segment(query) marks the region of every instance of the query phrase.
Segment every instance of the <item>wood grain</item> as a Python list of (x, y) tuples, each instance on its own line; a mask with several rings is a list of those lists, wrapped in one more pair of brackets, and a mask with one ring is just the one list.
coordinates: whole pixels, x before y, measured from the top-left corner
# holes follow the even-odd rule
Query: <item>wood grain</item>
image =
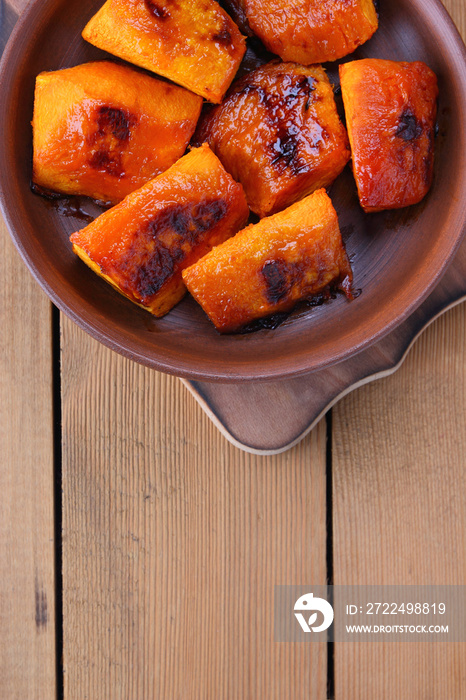
[(0, 307), (0, 451), (2, 462), (0, 477), (0, 695), (7, 700), (42, 700), (55, 697), (55, 613), (53, 487), (53, 439), (51, 305), (29, 274), (13, 247), (2, 219), (0, 225), (0, 284), (2, 303)]
[[(33, 280), (15, 250), (3, 221), (0, 216), (0, 285), (2, 301), (0, 312), (1, 339), (0, 364), (0, 450), (3, 465), (0, 471), (0, 569), (0, 696), (9, 700), (41, 700), (56, 697), (55, 600), (53, 485), (54, 481), (52, 342), (51, 304)], [(16, 15), (27, 4), (23, 0), (3, 6), (0, 45), (1, 51), (16, 19)]]
[[(438, 319), (419, 339), (401, 369), (392, 376), (354, 392), (336, 406), (333, 418), (333, 480), (334, 578), (336, 584), (466, 584), (466, 483), (464, 469), (466, 434), (466, 310), (464, 303)], [(466, 699), (466, 649), (464, 644), (440, 643), (386, 643), (358, 644), (342, 643), (335, 648), (335, 687), (337, 700), (390, 700), (397, 698)], [(462, 33), (466, 36), (466, 15), (463, 0), (445, 0), (445, 5)]]
[(62, 370), (63, 406), (63, 564), (65, 696), (67, 700), (90, 698), (180, 700), (326, 699), (327, 674), (325, 645), (286, 645), (273, 642), (273, 585), (326, 581), (325, 478), (326, 427), (322, 422), (299, 446), (283, 455), (265, 458), (245, 454), (226, 442), (178, 380), (140, 367), (107, 350), (64, 319)]
[[(466, 307), (461, 305), (443, 316), (422, 335), (400, 370), (394, 375), (354, 392), (336, 406), (333, 418), (333, 448), (334, 584), (423, 584), (466, 584), (466, 518), (464, 457), (466, 441)], [(336, 698), (348, 700), (390, 700), (397, 698), (461, 699), (466, 697), (466, 646), (444, 643), (400, 643), (336, 644), (335, 656)]]

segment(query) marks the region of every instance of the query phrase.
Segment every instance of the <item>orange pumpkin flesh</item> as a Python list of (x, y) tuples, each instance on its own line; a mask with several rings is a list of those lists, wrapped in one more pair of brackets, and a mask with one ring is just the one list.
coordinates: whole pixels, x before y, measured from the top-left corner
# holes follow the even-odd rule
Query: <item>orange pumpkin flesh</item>
[(246, 49), (244, 38), (233, 21), (214, 0), (108, 0), (91, 19), (82, 32), (82, 36), (93, 45), (132, 63), (166, 77), (213, 102), (220, 102), (238, 68)]
[(294, 61), (306, 65), (336, 60), (352, 52), (371, 37), (378, 27), (378, 19), (373, 0), (304, 0), (228, 0), (228, 4), (234, 8), (239, 18), (246, 17), (250, 27), (270, 51), (278, 55), (285, 61)]
[(189, 291), (201, 305), (217, 329), (222, 332), (236, 331), (253, 320), (293, 308), (296, 302), (316, 294), (332, 283), (337, 284), (351, 297), (352, 271), (342, 242), (336, 213), (325, 190), (321, 189), (285, 210), (246, 228), (183, 271), (183, 279)]
[(97, 273), (128, 298), (157, 316), (163, 316), (184, 296), (185, 290), (181, 274), (183, 268), (192, 264), (212, 248), (236, 233), (246, 223), (249, 213), (242, 187), (227, 174), (218, 159), (206, 145), (190, 152), (164, 173), (131, 194), (120, 203), (100, 216), (85, 228), (71, 235), (73, 250)]
[(33, 121), (33, 182), (43, 188), (65, 194), (83, 194), (95, 199), (115, 203), (172, 165), (184, 152), (197, 123), (202, 104), (201, 98), (184, 89), (153, 78), (131, 68), (107, 61), (90, 63), (63, 70), (42, 73), (37, 77)]
[(342, 93), (352, 154), (353, 170), (357, 185), (361, 205), (366, 212), (375, 212), (386, 209), (399, 208), (419, 202), (426, 194), (432, 183), (434, 151), (434, 133), (436, 117), (436, 103), (438, 92), (436, 76), (423, 62), (408, 63), (377, 59), (364, 59), (340, 65), (340, 76)]
[(315, 190), (329, 185), (342, 170), (350, 157), (347, 134), (338, 117), (332, 87), (323, 68), (319, 66), (306, 67), (291, 63), (272, 62), (246, 75), (234, 85), (221, 105), (212, 109), (201, 121), (195, 135), (196, 143), (207, 141), (227, 169), (244, 187), (250, 208), (261, 217), (276, 212)]

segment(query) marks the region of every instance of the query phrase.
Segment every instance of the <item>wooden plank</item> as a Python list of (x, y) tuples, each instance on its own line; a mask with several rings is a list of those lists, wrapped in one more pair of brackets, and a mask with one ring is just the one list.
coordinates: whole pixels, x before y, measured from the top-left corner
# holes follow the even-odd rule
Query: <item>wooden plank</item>
[(29, 274), (10, 241), (5, 224), (0, 220), (0, 284), (2, 299), (0, 310), (1, 343), (0, 360), (0, 452), (2, 460), (0, 477), (0, 697), (10, 700), (41, 700), (54, 698), (56, 691), (53, 489), (53, 426), (51, 304)]
[[(336, 584), (466, 584), (466, 522), (464, 464), (466, 448), (466, 310), (464, 303), (441, 317), (421, 336), (402, 367), (395, 375), (358, 390), (339, 403), (334, 412), (333, 463), (334, 579)], [(466, 649), (464, 644), (442, 643), (341, 643), (335, 647), (335, 699), (353, 700), (406, 698), (457, 699), (466, 697)], [(466, 9), (462, 0), (443, 0), (464, 37), (466, 33)]]
[(133, 364), (95, 342), (68, 321), (64, 319), (62, 362), (63, 412), (63, 555), (65, 699), (97, 698), (165, 700), (287, 698), (326, 699), (326, 648), (324, 644), (276, 644), (273, 639), (273, 585), (326, 582), (325, 483), (326, 428), (323, 422), (299, 446), (283, 455), (270, 457), (248, 455), (229, 444), (215, 428), (180, 381)]
[[(466, 306), (462, 305), (448, 312), (423, 334), (397, 373), (351, 394), (334, 409), (333, 468), (334, 584), (415, 584), (419, 585), (466, 584), (466, 566), (465, 450), (466, 442)], [(393, 643), (340, 643), (335, 648), (336, 699), (350, 700), (408, 698), (457, 699), (466, 697), (466, 646), (452, 643)]]

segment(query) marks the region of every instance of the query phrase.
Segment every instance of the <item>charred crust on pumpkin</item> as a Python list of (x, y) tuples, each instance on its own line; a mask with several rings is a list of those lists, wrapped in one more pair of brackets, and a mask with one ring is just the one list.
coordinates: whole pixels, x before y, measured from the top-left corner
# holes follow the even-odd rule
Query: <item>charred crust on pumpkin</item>
[(203, 200), (199, 203), (189, 202), (182, 204), (174, 204), (165, 208), (135, 232), (132, 244), (126, 252), (119, 265), (119, 271), (123, 276), (125, 290), (137, 299), (147, 304), (151, 299), (173, 275), (180, 272), (180, 264), (193, 249), (203, 241), (205, 234), (214, 228), (227, 212), (228, 206), (225, 199)]
[(131, 130), (137, 122), (137, 118), (132, 114), (129, 111), (109, 106), (101, 106), (98, 110), (96, 119), (98, 128), (96, 135), (104, 138), (111, 134), (120, 142), (127, 142), (131, 134)]
[(289, 263), (285, 260), (281, 258), (265, 262), (260, 271), (260, 273), (265, 284), (265, 294), (267, 301), (271, 304), (275, 304), (286, 301), (290, 294), (296, 275), (296, 269), (294, 265)]
[(166, 8), (152, 0), (144, 0), (144, 3), (150, 14), (158, 20), (164, 21), (170, 18), (170, 13)]
[(121, 152), (112, 153), (108, 150), (100, 149), (93, 153), (88, 162), (93, 169), (106, 171), (110, 175), (119, 178), (124, 176), (124, 171), (122, 165)]
[(272, 152), (276, 154), (272, 159), (272, 165), (282, 164), (286, 167), (294, 170), (297, 164), (299, 147), (298, 135), (299, 131), (294, 124), (288, 124), (278, 129), (275, 140), (271, 145)]
[(405, 141), (411, 141), (419, 138), (422, 134), (424, 130), (422, 124), (417, 119), (410, 108), (408, 107), (403, 110), (399, 118), (399, 121), (395, 135)]
[[(265, 285), (265, 297), (271, 305), (279, 304), (281, 309), (287, 308), (287, 303), (294, 305), (292, 298), (293, 288), (302, 281), (305, 271), (302, 264), (292, 263), (282, 258), (279, 258), (265, 262), (259, 273)], [(352, 273), (349, 261), (348, 260), (341, 270), (341, 274), (322, 290), (317, 295), (327, 292), (329, 294), (334, 290), (341, 290), (349, 300), (354, 298)], [(327, 273), (327, 264), (318, 255), (314, 260), (314, 271), (317, 276), (312, 286), (316, 288), (322, 287)], [(311, 293), (302, 299), (316, 300), (316, 293)]]
[(136, 116), (126, 110), (102, 104), (96, 111), (94, 119), (97, 128), (88, 138), (88, 143), (94, 149), (88, 160), (90, 167), (94, 169), (107, 172), (109, 175), (120, 178), (125, 175), (122, 163), (122, 152), (130, 138), (132, 129), (138, 121)]
[[(265, 107), (267, 123), (274, 135), (269, 145), (271, 163), (279, 172), (289, 168), (294, 176), (307, 167), (307, 162), (300, 157), (300, 143), (304, 143), (300, 128), (296, 121), (301, 110), (305, 119), (311, 105), (318, 97), (316, 91), (318, 80), (312, 76), (301, 74), (296, 75), (292, 74), (278, 73), (274, 78), (274, 83), (278, 85), (277, 93), (255, 83), (246, 77), (243, 83), (232, 93), (232, 97), (246, 97), (251, 94), (256, 95), (259, 103)], [(322, 138), (310, 146), (318, 149), (322, 142)]]
[(225, 21), (223, 24), (212, 36), (213, 41), (220, 44), (225, 46), (229, 46), (233, 44), (230, 28)]
[[(265, 105), (267, 109), (276, 111), (279, 107), (283, 107), (283, 103), (287, 106), (294, 106), (298, 99), (305, 102), (309, 101), (311, 93), (315, 92), (318, 80), (312, 76), (279, 73), (272, 77), (274, 82), (278, 84), (278, 92), (272, 92), (250, 80), (250, 76), (246, 76), (244, 80), (232, 91), (231, 96), (238, 96), (247, 95), (251, 93), (256, 93), (261, 103)], [(287, 84), (284, 83), (284, 79), (287, 79)]]
[(287, 87), (284, 96), (285, 101), (294, 103), (295, 100), (302, 99), (303, 95), (306, 95), (308, 102), (309, 100), (310, 94), (316, 90), (316, 79), (312, 76), (301, 75), (303, 76), (296, 76), (297, 80)]
[(429, 189), (432, 181), (433, 171), (434, 143), (434, 126), (419, 120), (414, 114), (410, 107), (406, 107), (403, 111), (399, 119), (399, 123), (395, 135), (400, 139), (397, 154), (397, 162), (402, 170), (416, 172), (419, 179), (419, 185), (422, 180), (425, 191)]

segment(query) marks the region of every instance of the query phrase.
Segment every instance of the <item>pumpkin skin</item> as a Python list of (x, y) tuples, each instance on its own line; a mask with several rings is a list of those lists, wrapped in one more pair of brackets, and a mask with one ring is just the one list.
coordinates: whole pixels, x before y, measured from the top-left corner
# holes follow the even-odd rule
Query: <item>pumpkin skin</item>
[(181, 274), (183, 268), (192, 264), (212, 248), (236, 233), (246, 223), (249, 213), (242, 187), (227, 174), (218, 159), (206, 145), (190, 152), (164, 173), (131, 194), (116, 206), (102, 214), (85, 228), (72, 234), (70, 238), (75, 253), (98, 274), (129, 299), (156, 316), (163, 316), (183, 297), (186, 291)]
[(261, 217), (277, 212), (319, 188), (328, 186), (340, 173), (350, 158), (348, 139), (345, 129), (338, 117), (332, 87), (322, 66), (305, 67), (292, 63), (280, 63), (273, 61), (245, 75), (234, 84), (222, 104), (210, 110), (200, 121), (194, 137), (196, 143), (208, 142), (229, 173), (243, 185), (250, 208)]
[(260, 38), (269, 51), (278, 55), (284, 61), (294, 61), (305, 65), (333, 61), (353, 52), (356, 48), (368, 40), (378, 28), (378, 19), (373, 0), (267, 0), (226, 0), (228, 5), (233, 11), (233, 16), (237, 17), (242, 31), (246, 31), (245, 20), (254, 34)]
[(246, 49), (245, 40), (234, 22), (215, 0), (108, 0), (87, 24), (82, 33), (83, 38), (95, 46), (132, 63), (166, 77), (212, 102), (219, 103), (235, 75)]
[(351, 299), (352, 271), (342, 241), (336, 213), (326, 191), (321, 189), (285, 210), (246, 228), (183, 271), (183, 279), (189, 291), (200, 304), (218, 330), (223, 333), (236, 331), (251, 321), (279, 312), (290, 311), (298, 301), (312, 296), (331, 284), (339, 285)]
[(111, 203), (116, 203), (170, 166), (183, 155), (196, 125), (202, 105), (202, 99), (184, 89), (153, 78), (131, 68), (107, 61), (89, 63), (63, 70), (41, 73), (36, 80), (33, 126), (33, 183), (45, 189), (64, 194), (80, 194)]
[(401, 208), (421, 201), (431, 186), (433, 175), (434, 149), (434, 136), (437, 107), (438, 88), (435, 73), (422, 62), (399, 62), (377, 59), (364, 59), (341, 65), (339, 71), (348, 132), (352, 151), (352, 163), (361, 205), (366, 212), (375, 212), (386, 209)]

